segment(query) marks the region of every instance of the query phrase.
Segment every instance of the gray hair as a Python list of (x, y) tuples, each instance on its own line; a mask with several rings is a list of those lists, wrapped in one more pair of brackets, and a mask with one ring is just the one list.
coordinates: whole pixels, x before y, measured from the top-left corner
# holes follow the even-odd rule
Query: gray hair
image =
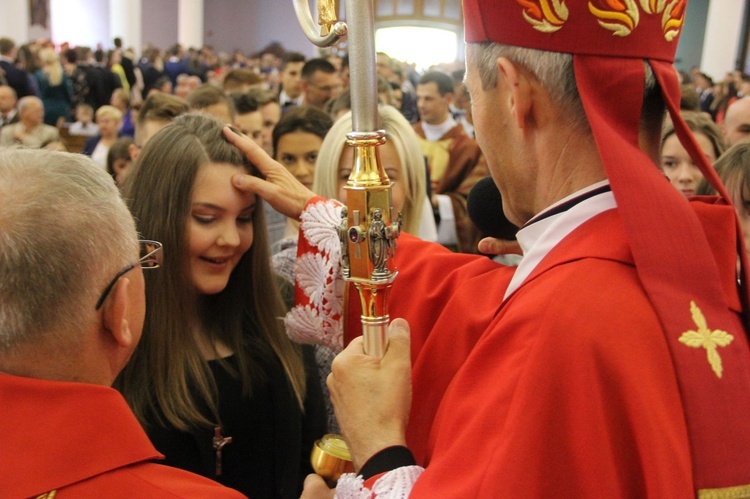
[(137, 259), (137, 238), (134, 222), (111, 177), (88, 158), (81, 155), (41, 150), (0, 148), (0, 353), (11, 354), (19, 352), (24, 346), (44, 339), (58, 342), (61, 348), (79, 345), (81, 333), (96, 321), (95, 303), (103, 289), (119, 270)]
[[(467, 60), (477, 69), (482, 87), (484, 90), (496, 87), (498, 79), (497, 58), (504, 57), (528, 70), (542, 85), (549, 93), (550, 99), (561, 109), (561, 115), (566, 117), (572, 127), (581, 131), (588, 131), (590, 128), (577, 87), (572, 54), (531, 49), (487, 42), (467, 44)], [(645, 88), (644, 111), (650, 111), (647, 107), (654, 106), (655, 94), (659, 93), (653, 72), (648, 64), (644, 60), (645, 72)], [(644, 117), (650, 117), (650, 113), (643, 113)]]
[(18, 103), (18, 110), (19, 114), (23, 113), (30, 104), (36, 103), (43, 108), (43, 101), (39, 98), (35, 96), (25, 96), (20, 99)]

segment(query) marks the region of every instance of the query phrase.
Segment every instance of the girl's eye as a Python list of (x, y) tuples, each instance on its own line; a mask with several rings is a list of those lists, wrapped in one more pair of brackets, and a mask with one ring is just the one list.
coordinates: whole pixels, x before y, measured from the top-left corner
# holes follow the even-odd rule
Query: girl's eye
[(286, 165), (291, 165), (295, 163), (296, 159), (293, 155), (282, 154), (281, 158), (281, 162)]
[(307, 155), (307, 162), (309, 163), (313, 163), (313, 164), (317, 161), (318, 153), (319, 152), (314, 152), (316, 153), (311, 153)]
[(665, 159), (663, 160), (662, 161), (662, 166), (666, 168), (672, 168), (676, 166), (676, 164), (673, 160), (669, 160)]
[(391, 181), (397, 181), (398, 179), (398, 173), (396, 170), (392, 169), (386, 169), (386, 173)]
[(249, 213), (251, 214), (242, 215), (238, 217), (237, 216), (237, 221), (243, 224), (252, 223), (253, 221), (253, 213)]
[(343, 170), (339, 170), (339, 178), (344, 179), (348, 179), (351, 173), (351, 169), (341, 169)]
[(215, 218), (210, 216), (193, 215), (193, 217), (198, 223), (205, 224), (209, 224), (215, 221)]

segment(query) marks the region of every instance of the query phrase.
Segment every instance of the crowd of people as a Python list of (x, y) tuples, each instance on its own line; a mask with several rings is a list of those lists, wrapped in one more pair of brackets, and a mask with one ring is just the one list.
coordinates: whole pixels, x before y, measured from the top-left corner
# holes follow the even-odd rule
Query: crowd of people
[[(343, 286), (340, 237), (344, 189), (354, 158), (344, 136), (353, 129), (347, 55), (308, 57), (273, 44), (252, 56), (179, 46), (135, 54), (115, 38), (112, 50), (0, 39), (0, 398), (0, 421), (8, 428), (28, 420), (38, 432), (13, 432), (0, 460), (0, 497), (92, 496), (119, 490), (141, 497), (332, 497), (331, 484), (313, 476), (309, 456), (314, 442), (328, 432), (343, 432), (357, 473), (341, 477), (336, 497), (536, 497), (687, 496), (740, 488), (750, 494), (750, 471), (743, 456), (750, 442), (750, 352), (747, 339), (746, 243), (750, 241), (750, 119), (750, 76), (736, 70), (717, 85), (697, 69), (680, 75), (667, 62), (671, 39), (610, 46), (606, 24), (584, 37), (551, 38), (531, 22), (534, 12), (505, 17), (490, 2), (466, 1), (467, 69), (445, 66), (421, 73), (381, 52), (376, 55), (379, 122), (387, 140), (378, 152), (392, 185), (392, 203), (405, 219), (396, 253), (383, 252), (400, 270), (389, 297), (392, 323), (386, 356), (376, 361), (364, 355), (361, 339), (344, 344), (344, 315), (355, 321), (361, 311), (352, 290)], [(501, 193), (504, 215), (518, 228), (519, 265), (501, 265), (492, 258), (514, 244), (481, 232), (468, 217), (469, 190), (490, 174)], [(571, 6), (571, 34), (593, 11)], [(612, 51), (588, 58), (590, 46), (606, 46)]]

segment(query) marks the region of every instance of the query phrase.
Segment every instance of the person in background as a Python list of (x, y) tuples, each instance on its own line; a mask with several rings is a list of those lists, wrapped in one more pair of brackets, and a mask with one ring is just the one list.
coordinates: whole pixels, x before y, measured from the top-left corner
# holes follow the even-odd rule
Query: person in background
[[(278, 161), (300, 182), (309, 188), (313, 185), (319, 152), (325, 137), (333, 124), (332, 119), (325, 112), (313, 107), (301, 106), (286, 112), (273, 131), (273, 140), (274, 158)], [(287, 219), (284, 237), (279, 243), (279, 248), (272, 248), (273, 255), (272, 266), (275, 271), (293, 283), (293, 270), (296, 254), (299, 225), (297, 220)]]
[(302, 54), (297, 52), (289, 52), (283, 56), (280, 75), (281, 83), (281, 87), (278, 100), (282, 109), (292, 106), (298, 106), (302, 104), (302, 95), (303, 91), (302, 84), (302, 69), (307, 58)]
[(18, 101), (15, 90), (11, 87), (7, 85), (0, 85), (0, 129), (4, 126), (16, 123), (20, 119), (16, 108)]
[(263, 80), (261, 76), (249, 69), (233, 69), (225, 75), (222, 85), (223, 85), (223, 90), (226, 94), (239, 93), (245, 93), (251, 88), (256, 87), (263, 88)]
[[(674, 124), (670, 121), (665, 122), (662, 138), (661, 157), (661, 168), (673, 186), (686, 196), (694, 195), (703, 175), (675, 134)], [(706, 156), (712, 164), (719, 158), (726, 148), (721, 130), (711, 119), (704, 114), (695, 112), (683, 112), (682, 116)]]
[(436, 214), (440, 243), (460, 252), (474, 253), (480, 237), (479, 232), (468, 217), (467, 206), (468, 193), (478, 180), (487, 175), (487, 168), (481, 151), (476, 141), (467, 135), (463, 126), (454, 119), (450, 112), (450, 106), (454, 99), (454, 86), (451, 77), (439, 71), (426, 72), (420, 79), (416, 93), (420, 120), (414, 127), (420, 139), (424, 155), (427, 159), (432, 196), (431, 201)]
[(183, 114), (188, 113), (190, 109), (186, 101), (178, 97), (158, 92), (156, 92), (145, 100), (138, 114), (135, 126), (135, 142), (130, 147), (131, 158), (134, 162), (141, 150), (153, 135), (170, 123), (177, 117)]
[(18, 98), (35, 95), (35, 91), (31, 84), (28, 72), (17, 66), (15, 59), (17, 51), (15, 42), (11, 39), (3, 36), (0, 40), (0, 68), (8, 85), (14, 89)]
[(204, 84), (189, 94), (186, 100), (189, 105), (191, 110), (201, 112), (214, 117), (225, 124), (232, 125), (236, 125), (236, 111), (232, 99), (218, 88), (210, 84)]
[(307, 60), (301, 70), (302, 86), (302, 105), (310, 106), (322, 109), (329, 100), (338, 96), (343, 89), (343, 85), (337, 71), (333, 65), (325, 59), (321, 58)]
[(258, 145), (262, 146), (263, 140), (263, 117), (256, 100), (252, 97), (246, 94), (240, 94), (236, 93), (230, 95), (236, 112), (235, 120), (237, 125), (241, 132), (252, 138)]
[(99, 130), (99, 134), (86, 140), (84, 147), (83, 154), (90, 156), (95, 163), (104, 169), (106, 168), (107, 156), (109, 149), (119, 136), (119, 131), (122, 119), (122, 112), (118, 109), (110, 105), (106, 105), (99, 108), (95, 113), (96, 121)]
[(134, 122), (130, 105), (130, 98), (128, 93), (122, 88), (117, 88), (112, 94), (110, 101), (110, 105), (120, 110), (123, 116), (121, 123), (120, 132), (121, 135), (127, 136), (132, 138), (134, 135)]
[(46, 125), (57, 126), (60, 122), (64, 122), (69, 119), (73, 94), (72, 84), (63, 70), (58, 54), (52, 49), (46, 48), (39, 51), (39, 60), (42, 67), (35, 74), (36, 79), (45, 111), (44, 121)]
[[(750, 141), (745, 140), (737, 143), (725, 151), (714, 164), (717, 174), (726, 188), (731, 198), (741, 226), (744, 239), (745, 254), (750, 258)], [(702, 179), (696, 190), (696, 195), (717, 195), (716, 189), (709, 184), (706, 180)]]
[(107, 155), (107, 171), (112, 177), (117, 185), (121, 186), (128, 174), (132, 162), (130, 154), (130, 148), (134, 143), (133, 139), (129, 137), (121, 137), (116, 140), (110, 148)]
[(15, 144), (33, 148), (40, 148), (48, 143), (59, 140), (59, 132), (57, 128), (43, 123), (44, 113), (44, 107), (42, 101), (38, 97), (32, 96), (27, 96), (19, 99), (18, 110), (19, 119), (16, 123), (4, 126), (0, 130), (0, 146), (6, 146)]
[(125, 183), (124, 194), (142, 235), (164, 242), (164, 263), (162, 271), (147, 277), (147, 309), (143, 337), (131, 363), (123, 370), (115, 385), (123, 394), (158, 450), (166, 455), (166, 464), (204, 475), (254, 498), (298, 498), (305, 475), (310, 472), (309, 455), (313, 442), (325, 432), (323, 404), (310, 350), (302, 351), (286, 337), (279, 319), (284, 309), (270, 269), (262, 209), (255, 196), (240, 192), (230, 184), (232, 175), (253, 171), (240, 152), (222, 136), (223, 125), (212, 117), (190, 114), (179, 117), (148, 140)]
[[(262, 118), (262, 127), (261, 146), (269, 155), (273, 156), (273, 143), (272, 136), (273, 130), (281, 118), (281, 107), (277, 98), (272, 91), (257, 88), (253, 88), (248, 91), (248, 95), (254, 98), (258, 103)], [(271, 207), (268, 203), (263, 200), (263, 207), (266, 218), (266, 225), (268, 232), (268, 240), (270, 248), (275, 248), (278, 242), (283, 238), (286, 225), (286, 217)]]
[[(404, 223), (403, 230), (427, 240), (436, 241), (435, 225), (426, 195), (426, 181), (425, 166), (418, 137), (406, 119), (393, 106), (379, 105), (379, 125), (386, 133), (386, 143), (379, 148), (381, 161), (389, 178), (393, 184), (392, 195), (395, 213), (402, 213)], [(353, 163), (353, 148), (346, 145), (346, 134), (352, 131), (351, 111), (338, 118), (325, 137), (318, 153), (312, 191), (325, 198), (345, 201), (344, 187), (350, 175)]]
[(109, 176), (82, 155), (36, 150), (0, 150), (0, 226), (4, 227), (0, 244), (0, 388), (0, 400), (4, 401), (0, 422), (6, 429), (30, 424), (34, 432), (10, 431), (3, 438), (3, 450), (0, 454), (0, 497), (99, 497), (122, 493), (142, 498), (185, 497), (238, 498), (242, 495), (204, 478), (153, 462), (162, 458), (119, 393), (110, 386), (131, 357), (142, 335), (145, 306), (143, 268), (157, 268), (162, 259), (160, 242), (138, 241), (134, 221)]
[(80, 135), (92, 137), (99, 134), (99, 127), (93, 122), (94, 114), (93, 109), (89, 104), (81, 103), (76, 106), (75, 113), (76, 121), (71, 124), (69, 128), (70, 135)]
[(727, 145), (731, 146), (743, 139), (750, 137), (750, 96), (744, 96), (730, 105), (727, 110), (724, 121), (721, 125)]

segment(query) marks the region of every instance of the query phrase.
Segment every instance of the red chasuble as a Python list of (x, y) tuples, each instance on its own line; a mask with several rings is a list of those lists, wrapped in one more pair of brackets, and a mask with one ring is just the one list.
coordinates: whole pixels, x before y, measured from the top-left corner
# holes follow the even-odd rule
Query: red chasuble
[(163, 457), (153, 446), (121, 395), (112, 388), (88, 384), (50, 381), (0, 374), (0, 426), (3, 430), (0, 446), (0, 497), (12, 499), (30, 497), (61, 498), (103, 497), (112, 498), (185, 498), (189, 497), (240, 498), (244, 495), (202, 477), (174, 468), (149, 462)]
[[(635, 271), (623, 226), (615, 209), (591, 219), (563, 240), (540, 264), (524, 284), (501, 305), (502, 292), (490, 303), (486, 296), (492, 288), (486, 280), (444, 291), (452, 295), (444, 310), (450, 310), (455, 300), (465, 307), (460, 315), (440, 314), (420, 352), (414, 352), (412, 414), (407, 439), (424, 471), (410, 497), (690, 497), (694, 495), (691, 456), (683, 406), (672, 359), (659, 321)], [(716, 218), (708, 230), (718, 250), (725, 292), (738, 311), (739, 305), (733, 273), (734, 263), (731, 217)], [(467, 356), (462, 344), (465, 335), (457, 332), (467, 318), (488, 313), (496, 314), (488, 327), (482, 329)], [(726, 437), (747, 432), (750, 422), (725, 419), (723, 407), (712, 407), (717, 423), (727, 427)], [(724, 364), (723, 382), (743, 386), (744, 380), (735, 379), (744, 370)], [(704, 349), (693, 349), (705, 359), (704, 378), (709, 385), (715, 377)], [(749, 352), (745, 337), (740, 337), (727, 347)], [(456, 371), (443, 395), (445, 365)], [(423, 314), (438, 313), (413, 301)], [(422, 452), (426, 432), (426, 452)]]

